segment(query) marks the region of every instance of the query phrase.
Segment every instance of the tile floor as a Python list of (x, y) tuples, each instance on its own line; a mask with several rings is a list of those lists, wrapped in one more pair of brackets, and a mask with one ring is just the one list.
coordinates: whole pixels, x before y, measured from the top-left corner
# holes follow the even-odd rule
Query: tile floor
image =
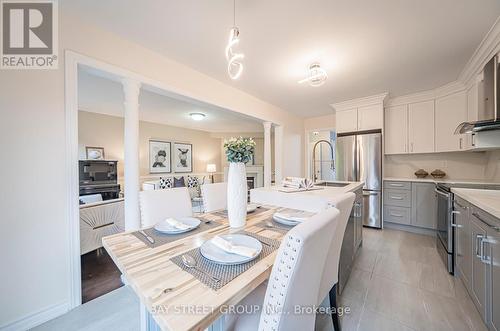
[(460, 280), (449, 275), (435, 248), (435, 238), (390, 229), (376, 230), (363, 228), (363, 246), (360, 250), (348, 283), (339, 301), (339, 305), (351, 308), (351, 313), (342, 317), (342, 331), (413, 330), (434, 330), (439, 331), (454, 330), (487, 330)]
[[(434, 331), (487, 330), (461, 282), (448, 274), (435, 248), (435, 238), (388, 229), (374, 230), (363, 228), (363, 244), (347, 285), (339, 301), (339, 305), (350, 308), (351, 312), (342, 316), (342, 331), (409, 331), (416, 330)], [(139, 330), (139, 305), (136, 295), (127, 287), (121, 287), (35, 329), (55, 331), (78, 330)], [(328, 331), (332, 329), (331, 319), (322, 324)]]

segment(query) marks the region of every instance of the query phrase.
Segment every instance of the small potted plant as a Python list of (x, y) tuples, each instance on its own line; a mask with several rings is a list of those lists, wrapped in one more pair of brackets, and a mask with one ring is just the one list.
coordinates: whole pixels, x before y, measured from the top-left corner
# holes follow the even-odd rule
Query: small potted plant
[(226, 156), (229, 163), (228, 181), (227, 204), (229, 224), (233, 228), (240, 228), (244, 226), (246, 221), (247, 207), (247, 192), (246, 169), (245, 164), (250, 161), (254, 153), (256, 142), (251, 138), (246, 138), (240, 137), (238, 138), (231, 138), (224, 142), (224, 147)]

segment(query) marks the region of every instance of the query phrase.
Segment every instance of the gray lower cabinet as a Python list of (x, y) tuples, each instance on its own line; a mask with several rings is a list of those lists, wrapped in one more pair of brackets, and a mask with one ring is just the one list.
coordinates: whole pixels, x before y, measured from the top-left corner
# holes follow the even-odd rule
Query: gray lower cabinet
[(437, 200), (435, 194), (435, 183), (416, 183), (415, 181), (412, 185), (412, 219), (411, 224), (414, 226), (432, 229), (437, 229)]
[(455, 250), (456, 272), (462, 279), (464, 284), (468, 291), (470, 292), (472, 275), (472, 245), (471, 243), (472, 239), (471, 228), (469, 224), (469, 213), (470, 205), (466, 201), (456, 197), (454, 203), (454, 208), (455, 240)]
[(384, 222), (396, 223), (434, 230), (437, 228), (437, 201), (434, 190), (435, 188), (435, 183), (415, 182), (384, 181), (384, 197), (383, 216)]
[(363, 194), (362, 189), (357, 190), (359, 191), (353, 192), (357, 195), (345, 230), (341, 250), (339, 266), (339, 277), (338, 288), (339, 294), (341, 294), (349, 278), (357, 252), (362, 243), (363, 219)]
[(487, 246), (488, 247), (487, 252), (490, 263), (489, 264), (490, 268), (489, 273), (489, 296), (491, 299), (489, 307), (489, 316), (491, 316), (490, 323), (490, 329), (497, 331), (500, 331), (500, 230), (497, 228), (487, 229), (487, 237), (488, 241)]
[(457, 276), (461, 278), (475, 305), (489, 330), (500, 331), (500, 219), (496, 218), (473, 205), (461, 199), (456, 197), (454, 202), (455, 246)]
[(482, 317), (486, 320), (486, 264), (482, 262), (481, 253), (481, 247), (483, 239), (486, 237), (486, 228), (473, 214), (470, 219), (471, 233), (472, 243), (473, 241), (472, 250), (472, 274), (471, 293), (472, 299), (476, 306)]

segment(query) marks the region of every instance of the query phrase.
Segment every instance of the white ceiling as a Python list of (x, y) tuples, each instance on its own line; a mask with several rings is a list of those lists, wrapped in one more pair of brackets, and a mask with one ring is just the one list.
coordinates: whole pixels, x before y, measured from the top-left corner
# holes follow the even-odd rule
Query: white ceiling
[[(240, 50), (245, 53), (245, 70), (239, 81), (231, 81), (227, 76), (224, 49), (232, 22), (232, 1), (170, 0), (126, 1), (122, 0), (88, 0), (62, 2), (63, 9), (73, 11), (93, 23), (209, 75), (301, 116), (307, 117), (325, 114), (332, 111), (328, 104), (389, 91), (394, 96), (430, 89), (454, 81), (500, 13), (500, 0), (334, 0), (237, 0), (236, 22), (241, 32)], [(307, 66), (314, 61), (319, 61), (328, 72), (329, 77), (325, 85), (316, 88), (296, 83), (307, 74)]]
[[(263, 126), (261, 121), (244, 115), (210, 105), (182, 100), (152, 92), (146, 88), (141, 89), (139, 100), (140, 106), (140, 120), (211, 132), (263, 132)], [(78, 76), (78, 101), (80, 110), (109, 115), (123, 117), (123, 97), (122, 85), (118, 82), (100, 76), (98, 72), (81, 69)], [(207, 115), (203, 121), (193, 121), (188, 114), (193, 112), (200, 112)]]

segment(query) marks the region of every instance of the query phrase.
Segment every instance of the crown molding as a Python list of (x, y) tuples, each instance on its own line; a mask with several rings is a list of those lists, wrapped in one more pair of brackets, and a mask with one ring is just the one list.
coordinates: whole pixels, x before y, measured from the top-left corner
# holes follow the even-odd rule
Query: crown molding
[(336, 111), (340, 111), (360, 107), (372, 105), (377, 104), (383, 104), (388, 95), (388, 92), (379, 94), (360, 98), (345, 101), (337, 103), (331, 104), (329, 105)]
[(485, 36), (460, 74), (458, 78), (465, 86), (473, 83), (475, 76), (481, 72), (485, 64), (496, 54), (500, 52), (500, 17), (498, 17), (494, 24)]
[(452, 94), (466, 90), (466, 86), (461, 82), (455, 81), (431, 90), (424, 91), (402, 96), (392, 98), (386, 101), (385, 106), (388, 107), (401, 105), (433, 100), (444, 97), (448, 95)]

